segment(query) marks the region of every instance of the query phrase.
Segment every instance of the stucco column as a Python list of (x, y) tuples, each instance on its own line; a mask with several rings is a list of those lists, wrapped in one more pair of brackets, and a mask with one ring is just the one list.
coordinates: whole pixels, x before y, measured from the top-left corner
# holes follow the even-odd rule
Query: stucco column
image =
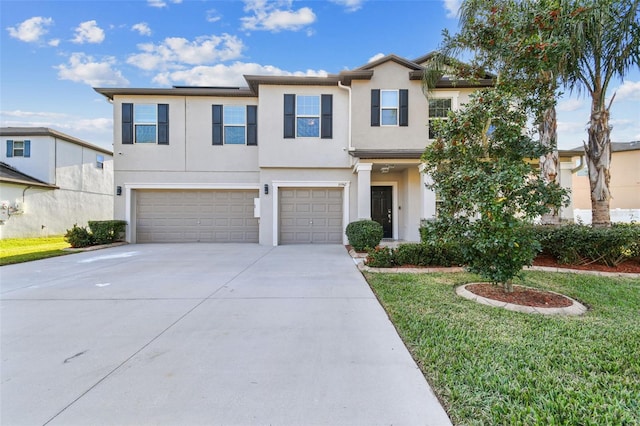
[(422, 219), (432, 219), (436, 217), (436, 196), (435, 191), (426, 188), (426, 185), (433, 183), (431, 177), (423, 172), (424, 166), (420, 164), (419, 169), (421, 179), (421, 183), (420, 187), (421, 199), (422, 203), (421, 216)]
[(357, 211), (359, 219), (371, 219), (371, 177), (372, 163), (358, 163), (356, 166), (356, 170), (358, 178), (358, 196)]

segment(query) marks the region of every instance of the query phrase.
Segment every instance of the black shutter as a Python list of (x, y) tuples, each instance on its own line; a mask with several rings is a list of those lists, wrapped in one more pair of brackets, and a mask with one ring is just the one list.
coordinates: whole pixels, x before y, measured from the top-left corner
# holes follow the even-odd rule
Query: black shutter
[(295, 138), (295, 95), (291, 94), (284, 94), (284, 138)]
[(6, 143), (6, 157), (13, 157), (13, 140), (7, 140)]
[(246, 110), (247, 114), (247, 145), (251, 145), (253, 146), (257, 145), (257, 106), (253, 105), (248, 105)]
[(223, 105), (212, 105), (212, 145), (223, 145)]
[(169, 104), (158, 104), (158, 108), (157, 112), (158, 116), (158, 144), (169, 145)]
[(380, 89), (371, 89), (371, 126), (380, 126)]
[(23, 157), (30, 157), (30, 140), (25, 140), (23, 143), (24, 148), (23, 153)]
[(408, 89), (400, 89), (399, 92), (399, 126), (408, 126)]
[(322, 94), (321, 97), (321, 138), (326, 139), (332, 139), (332, 95), (329, 94), (327, 95)]
[(122, 106), (122, 144), (133, 144), (133, 103), (123, 103)]

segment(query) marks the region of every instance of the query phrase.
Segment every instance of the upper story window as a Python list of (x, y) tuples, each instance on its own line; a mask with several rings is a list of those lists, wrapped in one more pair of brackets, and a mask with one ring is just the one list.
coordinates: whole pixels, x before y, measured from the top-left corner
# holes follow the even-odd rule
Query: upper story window
[(96, 157), (96, 168), (101, 169), (105, 168), (104, 167), (104, 156), (99, 154), (97, 154)]
[(429, 110), (428, 114), (429, 120), (429, 139), (435, 139), (436, 137), (433, 130), (432, 122), (437, 119), (448, 119), (448, 114), (452, 109), (452, 98), (433, 98), (428, 100)]
[(257, 106), (253, 105), (212, 105), (212, 145), (257, 145)]
[(371, 126), (408, 126), (408, 89), (390, 90), (373, 89), (371, 92)]
[(6, 157), (30, 157), (30, 140), (6, 140)]
[(122, 144), (169, 144), (169, 104), (142, 104), (122, 103)]
[(332, 115), (333, 95), (328, 94), (324, 95), (302, 95), (284, 94), (284, 138), (315, 138), (332, 139)]

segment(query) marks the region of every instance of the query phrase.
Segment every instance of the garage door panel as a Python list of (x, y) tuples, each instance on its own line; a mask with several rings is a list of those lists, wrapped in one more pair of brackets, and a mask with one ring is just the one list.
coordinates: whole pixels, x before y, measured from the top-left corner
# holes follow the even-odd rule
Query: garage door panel
[(280, 225), (279, 240), (281, 244), (302, 243), (342, 243), (342, 202), (343, 190), (339, 188), (280, 188), (279, 225)]
[(137, 190), (136, 195), (137, 202), (136, 211), (137, 242), (258, 242), (258, 220), (253, 217), (254, 201), (259, 195), (257, 190)]

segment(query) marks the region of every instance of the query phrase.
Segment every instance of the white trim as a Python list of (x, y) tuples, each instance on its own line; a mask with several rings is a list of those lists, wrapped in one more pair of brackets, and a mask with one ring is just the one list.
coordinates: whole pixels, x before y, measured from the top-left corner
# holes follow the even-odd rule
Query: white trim
[(136, 206), (132, 201), (132, 191), (140, 189), (165, 189), (169, 190), (174, 189), (208, 189), (213, 190), (217, 189), (222, 190), (257, 190), (260, 195), (260, 184), (234, 183), (146, 183), (123, 183), (125, 199), (125, 220), (128, 225), (126, 228), (126, 241), (130, 243), (135, 243), (134, 233), (135, 227), (132, 220), (136, 218), (134, 210)]
[(304, 188), (308, 187), (315, 188), (330, 188), (343, 187), (343, 218), (342, 222), (343, 232), (343, 245), (348, 243), (345, 232), (349, 219), (350, 181), (272, 181), (273, 197), (273, 211), (272, 234), (273, 246), (277, 246), (279, 243), (279, 187), (289, 187)]
[(399, 214), (398, 203), (398, 182), (394, 181), (372, 181), (369, 190), (370, 194), (368, 195), (371, 196), (371, 188), (374, 186), (392, 186), (392, 209), (393, 213), (392, 232), (392, 238), (398, 240), (399, 231)]

